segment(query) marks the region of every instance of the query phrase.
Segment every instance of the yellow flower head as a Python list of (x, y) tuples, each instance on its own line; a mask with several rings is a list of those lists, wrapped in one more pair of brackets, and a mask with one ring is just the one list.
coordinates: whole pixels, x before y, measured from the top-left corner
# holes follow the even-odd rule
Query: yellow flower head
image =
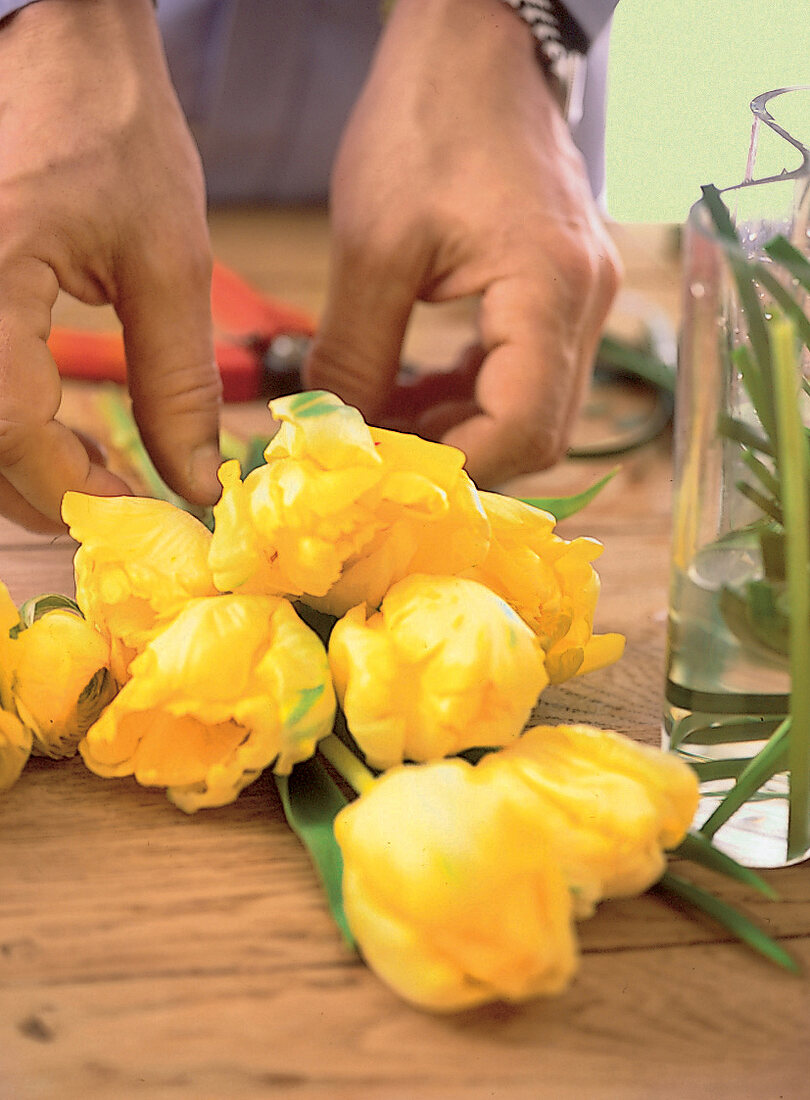
[(186, 811), (229, 803), (273, 761), (277, 772), (288, 773), (296, 762), (313, 755), (317, 741), (331, 731), (335, 707), (325, 650), (317, 636), (300, 620), (287, 600), (259, 596), (223, 595), (190, 601), (166, 629), (157, 635), (132, 663), (130, 679), (78, 746), (88, 768), (105, 777), (132, 775), (144, 786), (166, 786), (169, 799)]
[(14, 708), (12, 688), (12, 663), (10, 653), (10, 647), (12, 643), (11, 632), (20, 626), (20, 614), (5, 584), (0, 581), (0, 708), (14, 712)]
[(480, 773), (508, 792), (515, 804), (549, 829), (555, 854), (573, 891), (577, 917), (589, 916), (600, 899), (641, 893), (658, 880), (665, 868), (664, 851), (676, 847), (684, 838), (698, 805), (698, 783), (694, 770), (673, 755), (637, 743), (620, 734), (582, 725), (552, 727), (540, 726), (526, 732), (518, 742), (484, 758), (479, 765)]
[[(109, 674), (109, 646), (91, 626), (74, 611), (61, 608), (48, 610), (25, 627), (5, 585), (0, 582), (0, 707), (13, 718), (2, 718), (8, 728), (5, 735), (3, 752), (15, 761), (23, 752), (23, 764), (31, 752), (56, 758), (73, 755), (80, 738), (114, 694), (116, 687)], [(25, 726), (25, 736), (18, 735), (16, 718)]]
[(457, 573), (481, 560), (488, 542), (488, 524), (474, 486), (462, 468), (464, 457), (458, 450), (409, 435), (367, 427), (359, 412), (330, 394), (318, 391), (285, 397), (270, 403), (271, 412), (283, 423), (265, 452), (266, 463), (241, 480), (237, 463), (225, 463), (219, 472), (224, 494), (215, 509), (215, 528), (209, 560), (218, 589), (297, 596), (335, 616), (362, 602), (376, 608), (392, 583), (413, 572)]
[(482, 492), (480, 497), (491, 525), (491, 539), (488, 552), (482, 562), (463, 574), (488, 586), (510, 604), (537, 635), (546, 654), (546, 668), (551, 684), (614, 663), (623, 653), (624, 637), (618, 634), (593, 635), (593, 620), (600, 588), (599, 579), (591, 564), (603, 551), (601, 544), (591, 538), (578, 538), (569, 542), (554, 533), (555, 517), (518, 500), (494, 493)]
[(74, 560), (77, 602), (85, 616), (110, 643), (112, 674), (120, 684), (126, 680), (131, 660), (161, 628), (170, 622), (190, 599), (216, 593), (207, 561), (211, 534), (197, 519), (167, 502), (135, 497), (108, 498), (69, 492), (63, 497), (62, 514), (74, 539), (81, 543)]
[(109, 671), (109, 645), (91, 625), (73, 611), (57, 609), (44, 614), (10, 641), (8, 652), (11, 664), (11, 689), (17, 714), (33, 733), (33, 754), (57, 758), (74, 755), (80, 740), (115, 694), (117, 687)]
[(492, 1000), (516, 1001), (563, 990), (578, 965), (569, 891), (544, 836), (527, 830), (525, 817), (478, 769), (457, 758), (421, 766), (404, 766), (383, 774), (364, 795), (344, 808), (335, 820), (335, 833), (344, 859), (343, 896), (347, 919), (368, 964), (403, 997), (421, 1007), (439, 1011), (458, 1010)]
[(0, 791), (8, 790), (18, 779), (30, 755), (32, 744), (32, 734), (13, 713), (0, 708)]
[(505, 602), (484, 586), (463, 578), (414, 574), (394, 585), (384, 597), (380, 611), (368, 617), (364, 605), (357, 606), (336, 623), (330, 638), (329, 657), (335, 686), (349, 728), (372, 766), (382, 770), (406, 759), (422, 761), (453, 754), (469, 747), (503, 745), (518, 737), (541, 691), (547, 684), (542, 651), (534, 635)]

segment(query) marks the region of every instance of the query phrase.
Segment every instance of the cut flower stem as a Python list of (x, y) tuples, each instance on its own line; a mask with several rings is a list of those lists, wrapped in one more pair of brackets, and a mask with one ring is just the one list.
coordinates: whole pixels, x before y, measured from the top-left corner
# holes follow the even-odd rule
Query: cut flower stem
[(371, 788), (375, 779), (375, 775), (344, 743), (334, 732), (322, 740), (319, 744), (319, 750), (332, 766), (352, 788), (359, 796)]

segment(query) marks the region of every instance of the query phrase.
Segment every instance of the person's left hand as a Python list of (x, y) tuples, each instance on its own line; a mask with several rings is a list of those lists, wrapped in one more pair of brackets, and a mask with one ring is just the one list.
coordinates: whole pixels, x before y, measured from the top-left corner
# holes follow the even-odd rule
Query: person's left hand
[[(618, 260), (591, 196), (583, 164), (535, 54), (528, 28), (499, 0), (397, 0), (369, 78), (344, 135), (332, 178), (332, 267), (328, 301), (304, 376), (308, 386), (333, 390), (375, 422), (409, 423), (410, 430), (457, 446), (466, 453), (469, 473), (480, 485), (497, 484), (514, 475), (543, 468), (561, 456), (591, 368), (602, 324), (618, 284)], [(478, 346), (465, 350), (451, 378), (435, 375), (404, 392), (395, 383), (405, 331), (415, 300), (441, 301), (480, 294)]]

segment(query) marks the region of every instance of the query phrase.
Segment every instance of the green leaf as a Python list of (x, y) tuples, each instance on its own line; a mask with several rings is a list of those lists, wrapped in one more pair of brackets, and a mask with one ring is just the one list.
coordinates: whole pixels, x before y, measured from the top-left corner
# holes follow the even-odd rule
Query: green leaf
[(751, 759), (746, 769), (741, 773), (734, 786), (701, 827), (700, 831), (707, 837), (712, 837), (731, 816), (761, 788), (767, 781), (785, 767), (785, 744), (791, 725), (790, 717), (786, 717), (771, 736), (763, 749)]
[[(761, 716), (744, 716), (721, 720), (713, 717), (708, 721), (706, 715), (694, 713), (682, 719), (677, 723), (677, 745), (686, 744), (690, 746), (711, 746), (720, 744), (763, 741), (770, 737), (784, 717), (766, 719)], [(674, 747), (674, 736), (672, 742)]]
[(268, 444), (268, 440), (266, 437), (254, 435), (247, 441), (245, 457), (242, 466), (243, 478), (255, 469), (265, 464), (264, 452)]
[(741, 453), (742, 459), (747, 468), (757, 477), (766, 493), (775, 500), (779, 500), (781, 488), (777, 478), (769, 467), (756, 457), (754, 453), (743, 446)]
[(769, 242), (764, 249), (771, 259), (778, 263), (794, 277), (806, 290), (810, 291), (810, 261), (783, 236), (779, 235)]
[(799, 304), (794, 299), (786, 288), (762, 265), (758, 265), (755, 270), (757, 279), (779, 305), (788, 319), (793, 323), (798, 334), (805, 345), (810, 346), (810, 321)]
[(806, 437), (799, 410), (798, 393), (799, 366), (794, 325), (789, 321), (780, 320), (772, 325), (773, 356), (778, 430), (778, 465), (783, 488), (782, 502), (785, 518), (785, 554), (790, 613), (789, 620), (789, 643), (791, 686), (791, 730), (789, 750), (790, 789), (787, 857), (791, 859), (802, 857), (810, 845), (810, 675), (810, 573), (808, 569), (808, 525), (810, 521), (810, 462)]
[(781, 584), (786, 581), (785, 562), (784, 532), (780, 530), (775, 530), (773, 526), (768, 526), (760, 529), (759, 538), (764, 574), (769, 582)]
[(274, 775), (287, 821), (307, 850), (324, 888), (331, 913), (347, 944), (354, 949), (355, 943), (343, 908), (342, 885), (343, 863), (341, 852), (334, 835), (333, 822), (337, 814), (348, 802), (319, 759), (313, 758), (296, 765), (289, 776)]
[(689, 832), (682, 842), (671, 854), (702, 866), (712, 871), (722, 874), (754, 889), (770, 900), (779, 900), (779, 896), (769, 883), (751, 869), (743, 866), (713, 845), (706, 837), (699, 833)]
[(82, 612), (75, 600), (58, 593), (49, 593), (30, 598), (19, 607), (20, 623), (9, 632), (15, 638), (20, 631), (30, 626), (48, 612), (56, 610), (66, 610), (83, 618)]
[(768, 438), (774, 441), (776, 429), (773, 410), (773, 395), (766, 377), (754, 359), (748, 346), (743, 344), (734, 349), (731, 354), (732, 363), (739, 372), (751, 402)]
[(577, 513), (594, 499), (615, 475), (618, 471), (618, 466), (581, 493), (566, 497), (528, 498), (521, 498), (522, 502), (536, 508), (551, 513), (558, 521), (567, 518)]
[(676, 374), (674, 368), (648, 351), (606, 334), (601, 337), (597, 357), (597, 363), (604, 364), (647, 382), (657, 388), (674, 394)]
[(741, 496), (745, 497), (753, 503), (762, 511), (778, 523), (782, 523), (782, 513), (778, 501), (766, 496), (745, 482), (739, 481), (735, 486)]
[(791, 973), (800, 974), (801, 969), (798, 963), (789, 953), (738, 910), (705, 890), (667, 871), (654, 889), (666, 896), (686, 902), (715, 920), (741, 941), (758, 953)]
[(711, 760), (690, 759), (689, 763), (698, 776), (701, 783), (714, 782), (718, 780), (733, 778), (737, 779), (750, 761), (749, 757), (724, 758)]
[(726, 585), (721, 588), (718, 597), (718, 606), (727, 628), (747, 647), (754, 650), (766, 650), (769, 655), (789, 656), (789, 625), (786, 618), (772, 602), (772, 594), (769, 590), (770, 586), (754, 582), (747, 585), (745, 590), (747, 599)]
[(751, 266), (743, 251), (728, 210), (721, 198), (719, 190), (712, 184), (701, 188), (704, 205), (713, 221), (733, 271), (741, 303), (747, 320), (748, 336), (757, 364), (764, 375), (763, 382), (769, 376), (770, 358), (770, 345), (760, 300), (751, 275)]
[(757, 451), (772, 457), (775, 451), (771, 442), (742, 421), (722, 412), (718, 417), (717, 426), (718, 433), (741, 444), (752, 451)]

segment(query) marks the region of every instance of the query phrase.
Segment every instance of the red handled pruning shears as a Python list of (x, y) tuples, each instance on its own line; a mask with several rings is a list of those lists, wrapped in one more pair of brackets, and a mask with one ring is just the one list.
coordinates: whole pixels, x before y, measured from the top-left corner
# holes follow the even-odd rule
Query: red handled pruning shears
[[(228, 402), (241, 402), (263, 397), (270, 398), (296, 392), (301, 388), (300, 369), (314, 330), (314, 321), (306, 312), (258, 291), (221, 263), (214, 262), (212, 279), (212, 308), (215, 330), (215, 353), (223, 384), (223, 399)], [(63, 378), (126, 383), (126, 362), (122, 334), (55, 328), (47, 344)]]

